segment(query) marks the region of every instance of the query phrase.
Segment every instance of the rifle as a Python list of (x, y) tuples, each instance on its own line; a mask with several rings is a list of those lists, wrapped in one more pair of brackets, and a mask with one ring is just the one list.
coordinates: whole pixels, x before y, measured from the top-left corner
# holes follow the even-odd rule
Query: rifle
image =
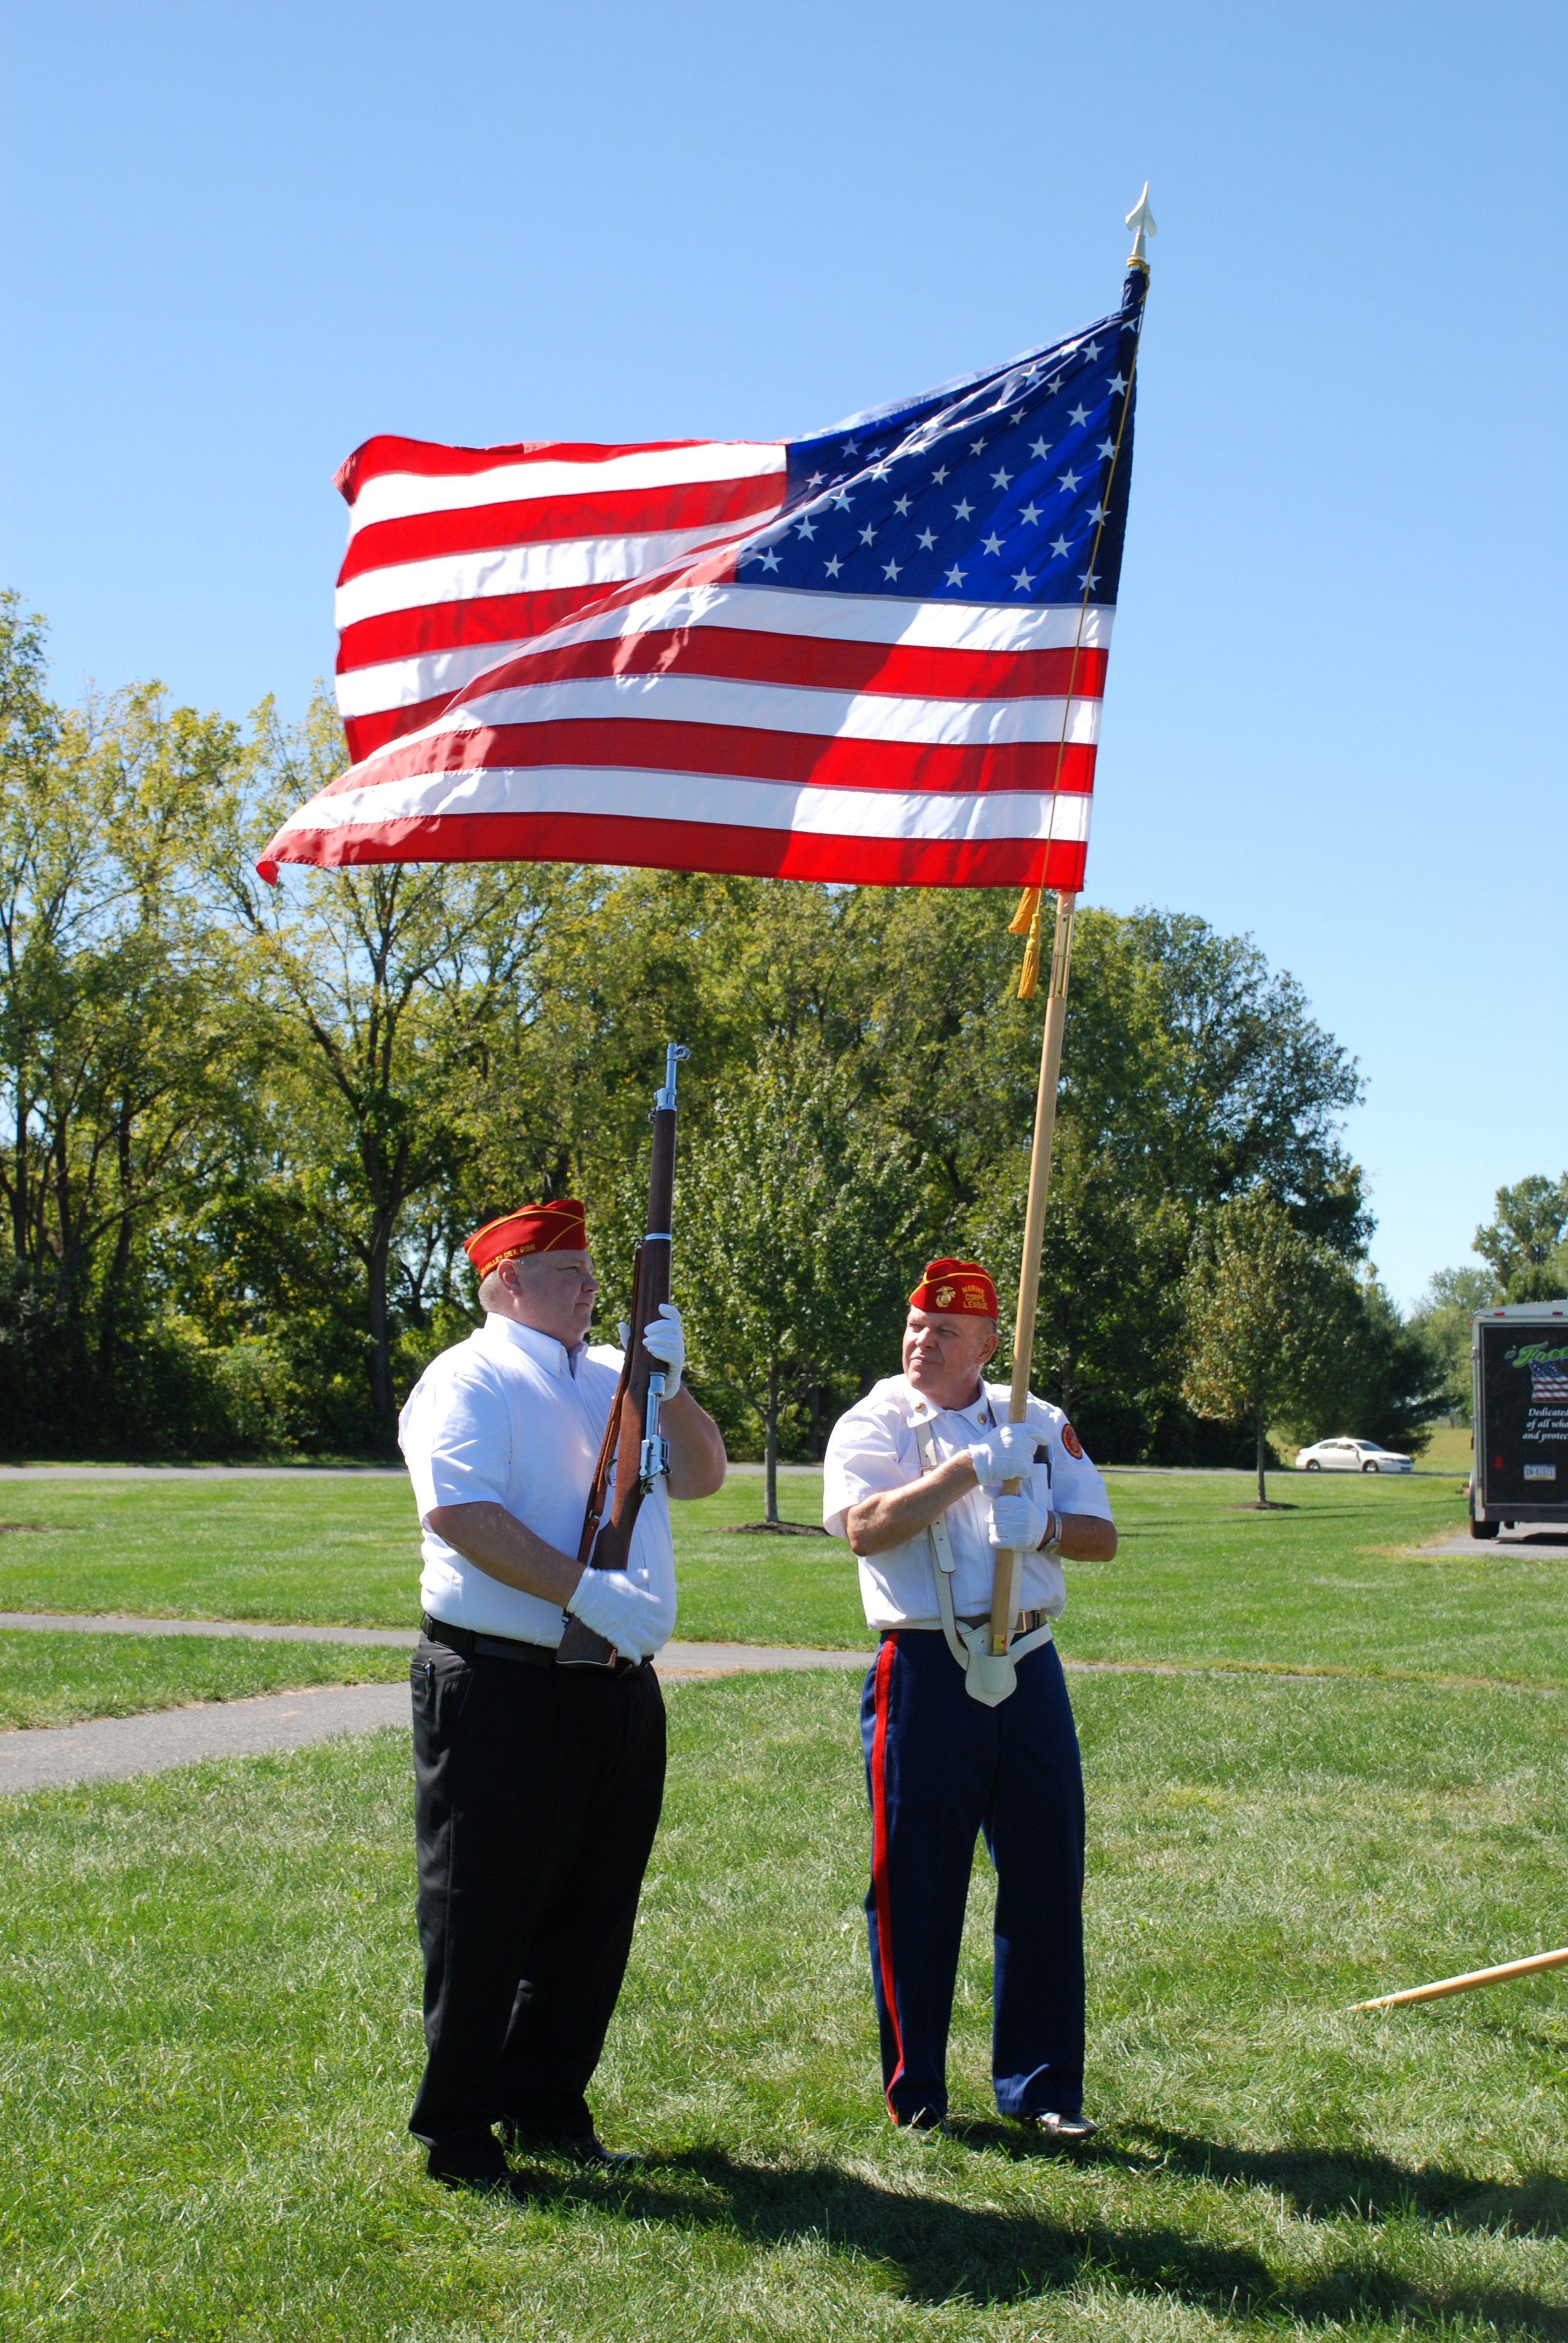
[[(635, 1249), (630, 1334), (588, 1494), (577, 1559), (587, 1568), (625, 1569), (642, 1499), (669, 1469), (668, 1443), (659, 1433), (659, 1413), (666, 1383), (665, 1369), (642, 1345), (641, 1336), (669, 1296), (677, 1103), (677, 1064), (689, 1054), (685, 1044), (668, 1044), (665, 1083), (656, 1093), (646, 1233)], [(618, 1657), (611, 1644), (569, 1615), (557, 1655), (558, 1665), (612, 1666)], [(637, 1456), (638, 1473), (617, 1469), (614, 1504), (608, 1521), (602, 1519), (610, 1471), (619, 1458)]]

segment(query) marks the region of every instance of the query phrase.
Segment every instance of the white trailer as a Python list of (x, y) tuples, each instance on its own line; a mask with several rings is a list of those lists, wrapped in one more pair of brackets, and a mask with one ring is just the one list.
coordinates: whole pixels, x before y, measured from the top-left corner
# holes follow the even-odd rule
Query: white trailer
[(1522, 1523), (1568, 1529), (1568, 1298), (1541, 1302), (1503, 1305), (1479, 1312), (1473, 1318), (1473, 1458), (1470, 1485), (1470, 1534), (1478, 1539), (1496, 1538), (1500, 1527)]

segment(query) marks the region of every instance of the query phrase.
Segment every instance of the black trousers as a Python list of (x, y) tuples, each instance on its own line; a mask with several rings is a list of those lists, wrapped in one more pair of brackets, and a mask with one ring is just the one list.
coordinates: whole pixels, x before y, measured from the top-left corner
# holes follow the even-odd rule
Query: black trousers
[(584, 2092), (598, 2060), (628, 1957), (640, 1886), (659, 1816), (665, 1769), (665, 1710), (653, 1669), (619, 1675), (594, 1669), (537, 1667), (493, 1656), (466, 1657), (422, 1636), (412, 1666), (419, 1931), (425, 1970), (424, 2019), (428, 2057), (409, 2126), (427, 2146), (487, 2137), (498, 2119), (543, 2134), (580, 2134), (593, 2127)]

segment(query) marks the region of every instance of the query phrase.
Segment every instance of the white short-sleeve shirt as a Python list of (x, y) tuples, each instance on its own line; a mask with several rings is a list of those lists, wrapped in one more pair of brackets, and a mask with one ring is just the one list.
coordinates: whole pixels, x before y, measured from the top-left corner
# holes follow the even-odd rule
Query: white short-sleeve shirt
[[(437, 1506), (496, 1502), (558, 1551), (575, 1557), (598, 1454), (619, 1374), (622, 1353), (606, 1346), (568, 1348), (551, 1336), (491, 1314), (467, 1340), (442, 1353), (427, 1369), (401, 1410), (398, 1433), (421, 1521)], [(551, 1646), (560, 1643), (564, 1616), (558, 1604), (497, 1581), (427, 1527), (423, 1534), (420, 1592), (425, 1611), (451, 1625)], [(628, 1574), (659, 1596), (664, 1610), (663, 1638), (672, 1631), (676, 1608), (675, 1568), (667, 1484), (661, 1478), (642, 1502), (628, 1556)]]
[[(835, 1536), (845, 1537), (847, 1510), (868, 1496), (911, 1484), (923, 1472), (910, 1413), (917, 1395), (902, 1373), (881, 1382), (838, 1420), (829, 1436), (824, 1458), (824, 1526)], [(930, 1534), (923, 1528), (913, 1539), (859, 1561), (860, 1589), (868, 1624), (879, 1629), (907, 1625), (935, 1627), (940, 1623)], [(1026, 1423), (1049, 1451), (1024, 1483), (1039, 1508), (1112, 1518), (1102, 1478), (1082, 1451), (1062, 1410), (1030, 1395)], [(980, 1617), (990, 1612), (994, 1564), (987, 1527), (991, 1493), (976, 1487), (956, 1502), (944, 1516), (955, 1562), (951, 1590), (959, 1616)], [(963, 1453), (986, 1424), (1008, 1420), (1010, 1396), (1005, 1389), (987, 1387), (968, 1408), (936, 1411), (930, 1417), (933, 1448), (940, 1463)], [(1059, 1616), (1065, 1607), (1065, 1580), (1059, 1559), (1035, 1552), (1024, 1557), (1020, 1607)]]

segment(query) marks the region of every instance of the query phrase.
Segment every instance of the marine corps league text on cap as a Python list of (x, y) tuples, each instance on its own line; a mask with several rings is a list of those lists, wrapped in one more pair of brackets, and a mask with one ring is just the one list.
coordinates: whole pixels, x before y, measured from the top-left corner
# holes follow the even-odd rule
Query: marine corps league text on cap
[(549, 1202), (526, 1205), (485, 1224), (464, 1241), (464, 1247), (477, 1275), (481, 1276), (503, 1262), (538, 1252), (587, 1250), (585, 1207), (578, 1200), (563, 1199)]
[(947, 1314), (970, 1314), (996, 1319), (999, 1314), (996, 1289), (989, 1273), (976, 1262), (944, 1257), (929, 1262), (922, 1279), (910, 1297), (910, 1305), (928, 1312)]

